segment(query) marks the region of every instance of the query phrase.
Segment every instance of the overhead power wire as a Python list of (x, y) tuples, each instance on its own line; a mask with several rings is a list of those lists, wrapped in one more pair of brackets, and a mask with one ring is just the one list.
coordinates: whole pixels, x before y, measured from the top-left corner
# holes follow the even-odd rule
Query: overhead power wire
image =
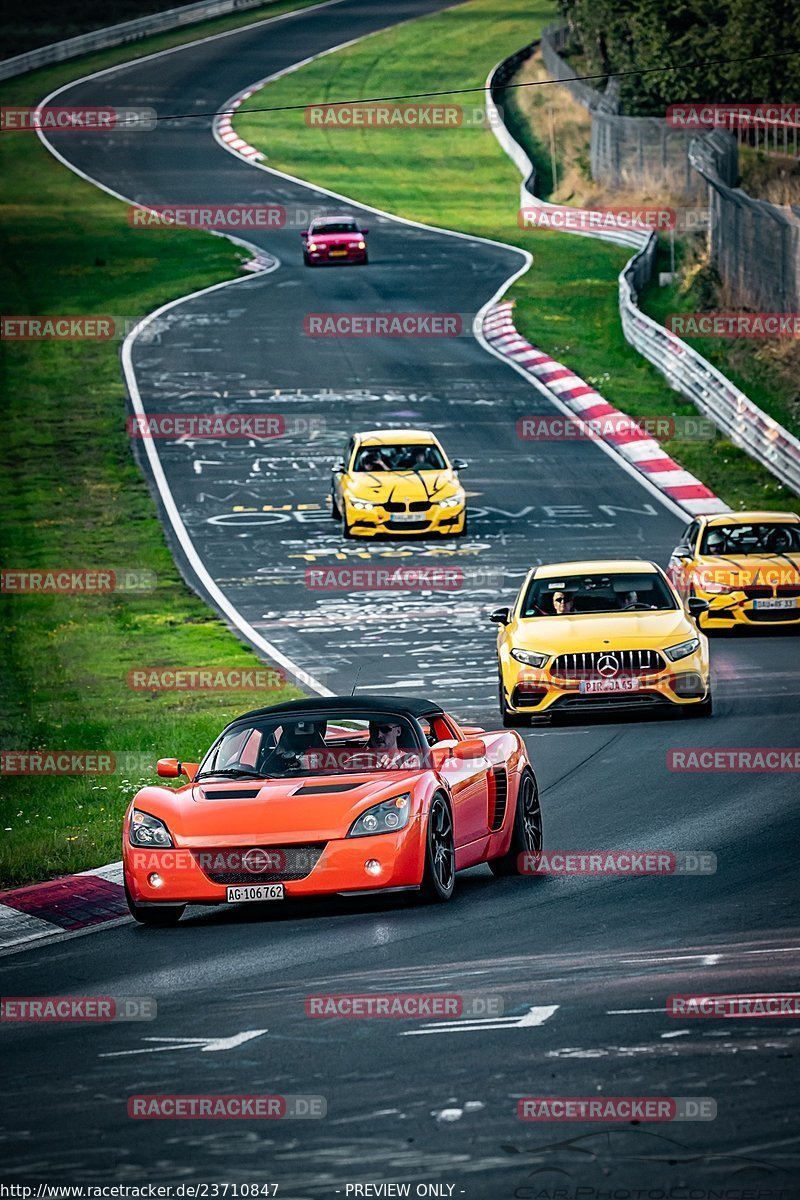
[[(499, 84), (495, 85), (497, 91), (561, 85), (572, 82), (587, 82), (617, 78), (683, 71), (690, 68), (701, 68), (713, 66), (724, 66), (800, 56), (798, 49), (761, 55), (750, 55), (734, 58), (695, 61), (675, 66), (654, 67), (574, 76), (561, 79)], [(313, 107), (329, 108), (464, 95), (486, 92), (485, 85), (471, 87), (415, 93), (406, 93), (341, 100), (309, 101), (299, 104), (257, 107), (248, 107), (247, 114), (300, 111)], [(208, 112), (175, 113), (156, 116), (155, 120), (160, 121), (218, 117), (236, 115), (237, 109), (225, 109)], [(737, 102), (712, 102), (729, 104)], [(1, 132), (13, 132), (9, 128)]]

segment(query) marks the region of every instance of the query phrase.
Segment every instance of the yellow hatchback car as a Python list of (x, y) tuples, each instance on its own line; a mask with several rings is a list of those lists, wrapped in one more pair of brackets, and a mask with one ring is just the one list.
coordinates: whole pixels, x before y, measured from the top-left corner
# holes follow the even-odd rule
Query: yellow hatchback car
[(709, 609), (701, 618), (702, 627), (707, 630), (779, 626), (791, 629), (800, 627), (800, 514), (789, 512), (747, 511), (698, 518), (687, 527), (680, 544), (672, 553), (667, 572), (680, 596), (687, 602), (692, 596), (708, 600)]
[(343, 459), (334, 464), (331, 483), (331, 509), (333, 518), (340, 521), (344, 538), (420, 534), (449, 537), (463, 535), (467, 530), (466, 498), (457, 473), (469, 464), (459, 459), (449, 461), (438, 439), (429, 431), (409, 429), (363, 431), (350, 439)]
[(690, 618), (662, 569), (644, 559), (571, 562), (539, 566), (529, 573), (512, 608), (497, 608), (489, 618), (498, 625), (499, 702), (504, 725), (511, 726), (561, 714), (615, 710), (642, 711), (664, 707), (696, 716), (710, 716), (712, 711), (708, 640), (693, 622), (709, 605), (697, 597), (689, 601)]

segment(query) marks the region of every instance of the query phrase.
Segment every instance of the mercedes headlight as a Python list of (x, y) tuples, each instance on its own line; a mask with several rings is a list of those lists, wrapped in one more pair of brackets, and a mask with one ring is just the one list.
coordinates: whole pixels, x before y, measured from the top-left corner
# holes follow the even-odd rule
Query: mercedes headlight
[(161, 820), (141, 811), (134, 810), (131, 819), (129, 835), (131, 845), (146, 848), (173, 848), (173, 842), (166, 826)]
[(699, 647), (700, 643), (699, 638), (693, 637), (665, 650), (667, 657), (673, 662), (684, 658), (690, 655)]
[(368, 808), (356, 819), (347, 836), (356, 837), (395, 832), (406, 826), (409, 819), (411, 794), (407, 792)]
[(307, 245), (307, 249), (310, 251), (316, 251), (318, 248), (317, 244), (313, 242), (309, 242)]
[(539, 668), (543, 667), (548, 660), (549, 655), (529, 650), (513, 648), (510, 652), (512, 657), (518, 661), (527, 665)]

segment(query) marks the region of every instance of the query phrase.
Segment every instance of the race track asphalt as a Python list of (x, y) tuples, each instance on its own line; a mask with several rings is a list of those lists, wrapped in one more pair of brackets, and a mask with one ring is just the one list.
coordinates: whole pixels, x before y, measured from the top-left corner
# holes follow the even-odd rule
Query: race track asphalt
[[(281, 1198), (356, 1196), (355, 1184), (437, 1184), (467, 1198), (597, 1195), (624, 1188), (767, 1189), (798, 1195), (796, 1020), (675, 1020), (663, 1012), (670, 993), (791, 991), (799, 956), (796, 909), (797, 788), (792, 774), (680, 774), (667, 770), (667, 752), (680, 746), (792, 746), (798, 730), (797, 639), (771, 636), (712, 641), (717, 714), (711, 720), (609, 720), (525, 733), (542, 789), (546, 845), (552, 849), (613, 847), (709, 850), (718, 856), (716, 874), (683, 878), (494, 880), (484, 867), (463, 874), (450, 905), (426, 909), (396, 898), (197, 910), (175, 930), (143, 930), (132, 923), (0, 958), (1, 994), (154, 995), (158, 1021), (97, 1026), (6, 1026), (1, 1030), (5, 1083), (0, 1129), (7, 1182), (112, 1183), (279, 1182)], [(211, 578), (257, 632), (330, 689), (375, 691), (431, 695), (462, 717), (497, 724), (492, 607), (509, 600), (534, 562), (625, 554), (666, 561), (682, 520), (593, 443), (522, 443), (514, 430), (519, 416), (553, 411), (548, 400), (468, 335), (451, 339), (309, 339), (302, 324), (308, 312), (427, 311), (472, 314), (523, 264), (517, 251), (415, 228), (369, 212), (371, 259), (368, 268), (305, 270), (296, 228), (247, 235), (281, 264), (274, 270), (180, 303), (133, 347), (133, 367), (146, 412), (264, 412), (323, 419), (324, 429), (267, 443), (157, 444), (177, 509)], [(394, 544), (344, 544), (325, 504), (330, 465), (354, 429), (390, 422), (434, 427), (452, 455), (469, 460), (470, 534), (459, 542), (417, 544), (406, 561)], [(73, 85), (58, 97), (59, 105), (151, 105), (161, 113), (212, 112), (253, 81), (340, 42), (444, 4), (344, 2), (180, 50)], [(72, 134), (52, 141), (75, 167), (130, 200), (149, 204), (278, 202), (293, 210), (324, 201), (315, 191), (234, 158), (213, 140), (208, 116), (105, 142)], [(507, 1016), (556, 1005), (544, 1023), (423, 1032), (421, 1022), (307, 1019), (302, 999), (310, 993), (393, 990), (502, 993)], [(600, 1094), (715, 1098), (714, 1122), (536, 1126), (516, 1119), (519, 1096)], [(328, 1099), (325, 1119), (234, 1123), (131, 1120), (125, 1102), (134, 1093), (311, 1093)], [(461, 566), (465, 587), (433, 595), (314, 591), (305, 584), (309, 565), (402, 563)], [(256, 1029), (259, 1036), (216, 1052), (143, 1038), (229, 1038)], [(203, 591), (169, 529), (172, 546), (190, 582)]]

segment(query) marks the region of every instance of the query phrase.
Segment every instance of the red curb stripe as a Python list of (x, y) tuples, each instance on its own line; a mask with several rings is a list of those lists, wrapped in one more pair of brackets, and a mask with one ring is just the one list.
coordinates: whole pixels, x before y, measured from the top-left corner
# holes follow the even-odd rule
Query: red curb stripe
[(129, 914), (122, 886), (95, 875), (76, 875), (3, 893), (0, 893), (0, 903), (6, 906), (39, 918), (66, 930), (80, 929)]
[(539, 377), (542, 382), (551, 382), (559, 379), (576, 378), (571, 370), (560, 366), (552, 370), (540, 374)]
[(640, 470), (646, 472), (675, 471), (683, 470), (679, 464), (670, 459), (667, 455), (663, 458), (659, 458), (639, 461), (633, 464)]
[(671, 497), (678, 500), (685, 499), (716, 499), (716, 495), (705, 486), (699, 483), (671, 486), (667, 486), (662, 489)]
[(621, 416), (625, 414), (619, 414), (617, 410), (607, 403), (603, 402), (592, 406), (580, 412), (579, 415), (583, 420), (590, 420), (600, 416), (619, 415)]
[(562, 400), (567, 399), (577, 399), (595, 393), (595, 389), (581, 382), (580, 386), (563, 391), (558, 395)]

